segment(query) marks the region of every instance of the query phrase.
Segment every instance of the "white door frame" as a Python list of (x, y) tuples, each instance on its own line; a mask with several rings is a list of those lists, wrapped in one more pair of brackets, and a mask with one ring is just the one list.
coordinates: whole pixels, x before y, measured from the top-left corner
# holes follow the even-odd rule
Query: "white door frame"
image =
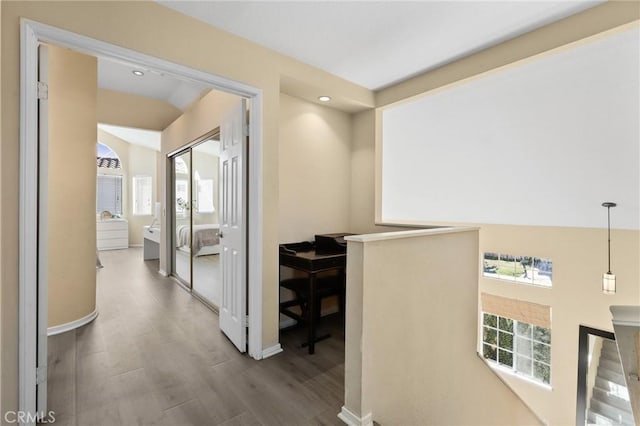
[(249, 175), (248, 184), (249, 211), (247, 224), (249, 236), (248, 259), (248, 296), (249, 330), (248, 343), (249, 355), (257, 360), (271, 354), (273, 347), (263, 352), (262, 343), (262, 254), (263, 250), (262, 205), (262, 90), (252, 86), (147, 55), (64, 30), (23, 18), (21, 22), (20, 137), (20, 159), (19, 288), (19, 402), (19, 409), (29, 413), (36, 413), (37, 308), (38, 268), (38, 107), (37, 91), (38, 71), (38, 45), (43, 41), (66, 47), (93, 56), (106, 57), (122, 62), (139, 64), (181, 78), (207, 85), (212, 88), (248, 98), (250, 103), (251, 117), (250, 124), (251, 146), (248, 158)]

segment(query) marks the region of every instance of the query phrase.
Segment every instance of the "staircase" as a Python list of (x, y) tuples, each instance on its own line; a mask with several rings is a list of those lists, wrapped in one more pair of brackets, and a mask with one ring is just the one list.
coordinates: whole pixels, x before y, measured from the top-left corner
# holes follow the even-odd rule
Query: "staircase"
[(635, 425), (628, 393), (616, 343), (604, 338), (595, 383), (588, 411), (587, 422), (588, 425), (626, 425), (633, 426)]

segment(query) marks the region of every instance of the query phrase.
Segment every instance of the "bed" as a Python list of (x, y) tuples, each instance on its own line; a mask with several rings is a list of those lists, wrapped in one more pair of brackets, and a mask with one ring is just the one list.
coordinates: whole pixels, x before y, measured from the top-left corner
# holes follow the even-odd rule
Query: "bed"
[[(219, 254), (219, 224), (202, 224), (193, 226), (193, 235), (194, 233), (192, 248), (194, 256), (210, 255), (211, 254)], [(188, 250), (190, 243), (191, 230), (189, 225), (179, 225), (176, 229), (176, 246), (181, 249), (184, 248)]]

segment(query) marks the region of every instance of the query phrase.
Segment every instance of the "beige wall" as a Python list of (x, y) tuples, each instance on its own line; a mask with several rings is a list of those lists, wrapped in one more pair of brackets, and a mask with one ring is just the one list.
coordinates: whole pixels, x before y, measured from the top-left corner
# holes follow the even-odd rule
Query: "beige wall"
[[(263, 346), (268, 348), (277, 341), (277, 252), (279, 212), (279, 175), (278, 120), (281, 83), (286, 80), (287, 89), (309, 99), (314, 99), (314, 88), (327, 92), (337, 93), (335, 105), (357, 111), (373, 107), (375, 98), (370, 91), (307, 65), (298, 62), (174, 12), (152, 2), (6, 2), (0, 2), (2, 20), (1, 107), (0, 184), (3, 201), (0, 210), (0, 227), (2, 234), (0, 262), (2, 306), (1, 345), (2, 405), (5, 410), (17, 407), (18, 330), (17, 326), (18, 286), (18, 268), (19, 90), (19, 17), (24, 17), (121, 46), (253, 85), (263, 90), (263, 139), (262, 178), (264, 186), (262, 206), (264, 228), (263, 241)], [(608, 3), (588, 11), (588, 19), (579, 23), (577, 36), (575, 21), (560, 23), (557, 31), (534, 36), (534, 45), (543, 50), (581, 37), (584, 32), (596, 32), (619, 24), (638, 13), (631, 2), (622, 5)], [(461, 73), (454, 68), (443, 67), (444, 81), (455, 81), (469, 72), (476, 73), (487, 67), (491, 68), (502, 62), (517, 59), (528, 52), (517, 43), (505, 49), (494, 50), (496, 54), (470, 60), (475, 64)], [(443, 84), (443, 80), (433, 79), (428, 75), (421, 80), (414, 80), (396, 90), (392, 88), (377, 96), (381, 105)], [(373, 183), (369, 186), (363, 181), (358, 190), (373, 191)], [(176, 138), (174, 148), (184, 143), (183, 138)], [(160, 169), (164, 174), (164, 160), (162, 156)], [(201, 55), (205, 49), (209, 54)]]
[[(549, 289), (504, 283), (490, 279), (480, 278), (480, 291), (552, 306), (552, 390), (506, 374), (501, 375), (542, 419), (554, 425), (575, 423), (575, 414), (578, 326), (583, 324), (612, 331), (611, 318), (607, 308), (612, 304), (640, 304), (640, 289), (637, 284), (640, 280), (640, 237), (637, 231), (612, 231), (612, 267), (618, 278), (618, 292), (614, 297), (601, 294), (600, 283), (602, 273), (606, 271), (606, 231), (599, 229), (536, 227), (476, 224), (480, 227), (480, 252), (487, 251), (552, 258), (554, 265), (554, 289)], [(378, 104), (394, 102), (453, 82), (628, 22), (639, 18), (640, 10), (629, 3), (614, 3), (602, 5), (578, 15), (410, 80), (377, 93)], [(354, 115), (354, 126), (350, 222), (352, 229), (358, 232), (374, 231), (372, 215), (375, 205), (375, 172), (380, 169), (375, 156), (376, 119), (374, 111), (366, 111)], [(444, 223), (428, 223), (432, 225), (447, 225)]]
[(188, 110), (163, 130), (162, 135), (162, 153), (166, 154), (192, 142), (218, 127), (224, 115), (241, 97), (216, 90), (212, 90), (188, 109)]
[(350, 170), (351, 174), (350, 201), (350, 215), (349, 219), (350, 229), (355, 233), (365, 233), (374, 232), (375, 226), (375, 193), (374, 189), (375, 177), (375, 111), (371, 110), (353, 114), (353, 135)]
[[(351, 176), (350, 185), (349, 228), (350, 232), (359, 234), (396, 231), (406, 229), (402, 226), (387, 226), (377, 224), (375, 216), (376, 204), (375, 191), (376, 169), (376, 154), (375, 150), (376, 132), (376, 110), (371, 110), (352, 114), (352, 148), (350, 158), (350, 172)], [(420, 227), (429, 227), (427, 223)]]
[[(361, 109), (373, 106), (373, 94), (368, 90), (305, 64), (299, 62), (175, 12), (154, 2), (36, 2), (4, 2), (0, 3), (2, 9), (2, 128), (1, 163), (3, 203), (0, 212), (3, 234), (0, 256), (2, 276), (2, 383), (3, 409), (16, 408), (17, 401), (18, 330), (17, 326), (18, 286), (18, 217), (19, 141), (19, 18), (23, 17), (40, 22), (251, 85), (262, 90), (263, 111), (261, 135), (263, 139), (262, 169), (263, 193), (261, 209), (264, 226), (263, 239), (262, 279), (264, 287), (263, 314), (263, 344), (265, 348), (275, 345), (278, 338), (277, 286), (278, 196), (278, 124), (280, 81), (282, 75), (294, 77), (303, 86), (313, 86), (324, 92), (337, 93), (341, 104)], [(177, 147), (190, 139), (175, 141)]]
[[(150, 225), (153, 218), (153, 209), (156, 201), (156, 189), (158, 184), (157, 167), (159, 153), (152, 149), (130, 143), (98, 128), (98, 141), (108, 146), (117, 154), (121, 161), (121, 169), (96, 168), (98, 174), (123, 175), (122, 200), (123, 218), (128, 220), (129, 246), (141, 246), (143, 242), (143, 226)], [(153, 181), (152, 198), (152, 215), (133, 215), (133, 177), (138, 175), (151, 176)]]
[(161, 131), (181, 115), (182, 111), (170, 104), (163, 101), (125, 93), (104, 89), (98, 89), (98, 105), (97, 114), (99, 123), (128, 127)]
[[(354, 411), (361, 416), (371, 413), (374, 421), (384, 425), (532, 425), (541, 423), (515, 394), (510, 391), (476, 354), (478, 284), (478, 233), (474, 230), (464, 230), (392, 239), (349, 243), (347, 295), (347, 302), (346, 407), (355, 404)], [(357, 378), (359, 369), (362, 377), (360, 390)], [(361, 304), (362, 319), (356, 317)], [(361, 325), (361, 334), (356, 328)]]
[(352, 114), (352, 121), (353, 130), (352, 139), (352, 148), (350, 160), (351, 183), (350, 192), (349, 225), (351, 232), (358, 234), (397, 231), (404, 228), (397, 226), (386, 226), (377, 224), (375, 216), (376, 203), (375, 194), (376, 164), (375, 142), (376, 134), (376, 111), (370, 110)]
[(578, 339), (579, 325), (585, 325), (613, 332), (609, 305), (640, 305), (640, 231), (612, 230), (612, 268), (617, 277), (618, 288), (615, 295), (604, 295), (601, 290), (601, 276), (607, 269), (607, 233), (605, 229), (595, 229), (482, 225), (480, 236), (480, 251), (536, 256), (553, 259), (553, 289), (511, 283), (488, 278), (480, 278), (480, 291), (551, 306), (552, 314), (551, 390), (507, 374), (501, 374), (541, 418), (553, 425), (575, 424), (575, 409), (577, 378)]
[[(128, 144), (128, 152), (129, 162), (127, 170), (129, 176), (126, 181), (126, 185), (128, 190), (128, 202), (127, 217), (129, 224), (129, 246), (137, 246), (143, 244), (143, 227), (152, 223), (154, 211), (156, 188), (158, 184), (157, 163), (158, 152), (154, 150), (141, 146), (133, 144)], [(152, 176), (153, 187), (152, 192), (152, 207), (151, 214), (147, 215), (133, 215), (133, 178), (136, 176)]]
[(48, 323), (50, 327), (70, 322), (82, 318), (95, 310), (96, 290), (95, 258), (96, 236), (95, 208), (96, 186), (95, 162), (96, 148), (95, 142), (96, 134), (97, 58), (48, 45), (49, 82), (48, 119), (48, 172), (47, 176), (48, 218), (47, 252), (48, 304)]
[(279, 230), (278, 239), (281, 243), (313, 240), (315, 234), (345, 232), (349, 232), (349, 205), (351, 173), (350, 168), (351, 142), (351, 118), (348, 114), (282, 94), (280, 98), (279, 171)]
[[(4, 321), (2, 305), (2, 276), (3, 278), (2, 269), (2, 262), (0, 262), (0, 345), (4, 342), (2, 339), (3, 330), (2, 323)], [(3, 366), (2, 359), (4, 350), (0, 350), (0, 383), (4, 381), (2, 366)], [(0, 413), (3, 413), (3, 401), (2, 396), (3, 386), (0, 385)], [(0, 102), (0, 139), (1, 141), (2, 129), (2, 105)], [(2, 236), (2, 227), (1, 212), (0, 214), (0, 241), (3, 241)], [(2, 67), (0, 64), (0, 83), (2, 80)], [(0, 166), (2, 163), (2, 149), (0, 149)], [(2, 21), (2, 9), (0, 6), (0, 24)], [(0, 99), (2, 99), (2, 84), (0, 84)], [(0, 173), (0, 188), (2, 188), (2, 173)], [(2, 31), (0, 31), (0, 47), (2, 44)], [(1, 244), (0, 246), (0, 253), (1, 251)]]

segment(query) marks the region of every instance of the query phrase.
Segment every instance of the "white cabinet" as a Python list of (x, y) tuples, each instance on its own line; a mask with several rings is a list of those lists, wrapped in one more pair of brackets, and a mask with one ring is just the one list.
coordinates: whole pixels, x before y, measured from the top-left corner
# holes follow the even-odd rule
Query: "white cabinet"
[(160, 243), (160, 228), (152, 228), (149, 226), (144, 226), (143, 231), (143, 256), (144, 260), (159, 259)]
[(97, 233), (97, 246), (98, 250), (107, 250), (128, 248), (128, 223), (126, 219), (107, 219), (97, 221), (96, 225)]

